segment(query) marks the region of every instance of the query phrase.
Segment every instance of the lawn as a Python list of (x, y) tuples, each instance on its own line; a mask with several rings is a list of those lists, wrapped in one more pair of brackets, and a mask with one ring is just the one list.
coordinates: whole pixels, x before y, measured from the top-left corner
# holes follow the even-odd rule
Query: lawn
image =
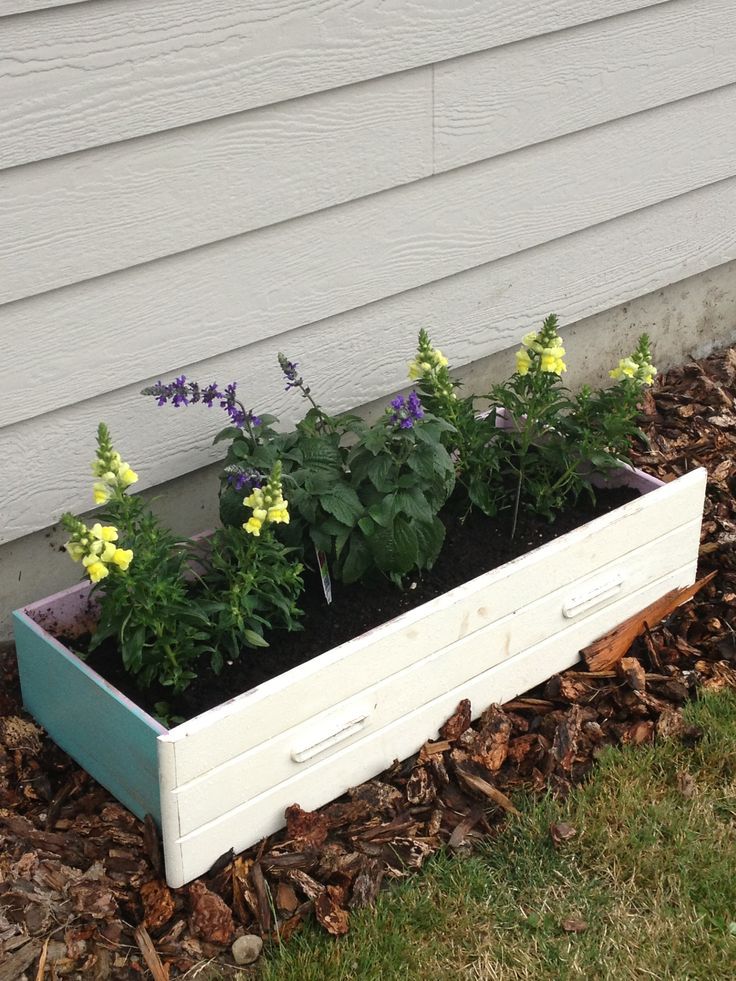
[[(735, 978), (736, 966), (736, 694), (710, 695), (688, 707), (685, 715), (705, 733), (694, 749), (669, 741), (650, 747), (607, 750), (589, 783), (562, 802), (548, 798), (515, 800), (523, 814), (509, 822), (499, 836), (470, 858), (441, 853), (420, 874), (383, 892), (375, 909), (353, 915), (349, 936), (336, 941), (308, 927), (281, 948), (273, 948), (258, 971), (261, 981), (366, 981), (394, 979), (571, 979), (595, 977), (617, 981), (646, 978), (709, 981)], [(550, 828), (558, 825), (557, 838), (576, 833), (556, 845)]]

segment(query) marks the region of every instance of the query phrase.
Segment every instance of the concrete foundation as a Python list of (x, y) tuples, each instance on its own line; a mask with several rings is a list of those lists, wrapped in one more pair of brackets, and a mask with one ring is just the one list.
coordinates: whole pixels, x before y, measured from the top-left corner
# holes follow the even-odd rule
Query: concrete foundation
[[(609, 369), (632, 348), (642, 331), (651, 336), (656, 364), (661, 372), (687, 359), (703, 357), (715, 349), (736, 343), (736, 262), (731, 262), (572, 325), (563, 325), (562, 333), (568, 353), (569, 373), (564, 377), (573, 389), (583, 383), (605, 384)], [(79, 567), (70, 561), (63, 549), (66, 533), (55, 525), (0, 547), (0, 645), (11, 640), (11, 610), (75, 583), (79, 578)], [(178, 533), (187, 536), (217, 523), (217, 466), (205, 468), (144, 493), (156, 512)], [(484, 392), (492, 382), (505, 378), (514, 368), (515, 347), (472, 364), (459, 373), (466, 385), (466, 391)], [(368, 418), (376, 417), (386, 404), (384, 400), (363, 407), (361, 411)]]

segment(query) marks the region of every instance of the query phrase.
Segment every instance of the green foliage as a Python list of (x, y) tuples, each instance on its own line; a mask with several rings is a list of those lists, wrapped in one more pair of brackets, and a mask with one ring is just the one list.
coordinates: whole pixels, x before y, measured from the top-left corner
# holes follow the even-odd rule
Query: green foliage
[(144, 506), (139, 499), (126, 497), (123, 501), (109, 502), (105, 517), (116, 524), (121, 540), (133, 551), (133, 558), (126, 572), (106, 578), (98, 587), (101, 614), (89, 648), (92, 652), (107, 638), (116, 637), (125, 669), (145, 688), (155, 681), (176, 691), (182, 691), (196, 675), (194, 667), (200, 656), (208, 650), (208, 618), (206, 612), (193, 603), (186, 577), (189, 553), (187, 543), (178, 541)]
[(512, 511), (512, 536), (521, 507), (551, 520), (557, 512), (584, 493), (593, 496), (590, 475), (622, 466), (628, 458), (632, 439), (642, 436), (635, 423), (643, 386), (652, 382), (655, 374), (647, 337), (643, 335), (631, 357), (622, 359), (611, 374), (616, 383), (611, 389), (594, 391), (584, 387), (575, 398), (561, 382), (566, 368), (556, 315), (547, 316), (539, 332), (527, 333), (516, 356), (517, 370), (506, 382), (493, 386), (487, 397), (495, 408), (485, 415), (477, 414), (474, 396), (459, 399), (443, 353), (433, 347), (426, 331), (420, 331), (417, 354), (409, 366), (409, 377), (417, 380), (427, 406), (453, 425), (445, 440), (457, 463), (458, 482), (466, 494), (467, 503), (492, 516), (503, 509)]
[(110, 637), (116, 640), (125, 669), (145, 688), (154, 682), (180, 693), (196, 676), (199, 659), (207, 655), (215, 672), (221, 669), (225, 658), (234, 659), (243, 647), (268, 647), (265, 635), (271, 629), (298, 630), (298, 598), (303, 588), (302, 567), (289, 548), (276, 538), (272, 525), (288, 523), (288, 503), (281, 498), (280, 465), (276, 462), (266, 487), (252, 493), (264, 507), (245, 523), (246, 513), (241, 499), (239, 523), (219, 529), (205, 544), (179, 540), (163, 526), (139, 498), (127, 495), (130, 469), (113, 450), (106, 426), (98, 430), (98, 454), (92, 471), (105, 481), (106, 506), (100, 517), (110, 525), (94, 524), (91, 529), (69, 514), (62, 519), (71, 537), (66, 547), (73, 559), (82, 562), (97, 592), (101, 615), (89, 647), (92, 652)]
[(209, 620), (209, 648), (213, 670), (219, 674), (225, 659), (233, 660), (239, 657), (243, 647), (264, 648), (269, 646), (265, 633), (278, 628), (291, 631), (300, 629), (298, 600), (303, 588), (302, 565), (292, 557), (294, 550), (287, 547), (272, 534), (263, 533), (259, 538), (244, 535), (240, 528), (223, 527), (204, 543), (201, 558), (202, 571), (199, 577), (202, 592), (197, 601), (198, 608), (206, 612)]

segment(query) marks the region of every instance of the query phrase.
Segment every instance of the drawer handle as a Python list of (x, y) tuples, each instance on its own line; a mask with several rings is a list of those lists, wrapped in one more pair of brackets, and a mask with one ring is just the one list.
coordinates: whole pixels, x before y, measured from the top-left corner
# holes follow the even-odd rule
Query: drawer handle
[(305, 747), (292, 750), (291, 756), (294, 761), (300, 763), (306, 761), (338, 743), (349, 738), (363, 728), (368, 718), (368, 713), (340, 724), (339, 728)]
[(606, 602), (618, 594), (624, 583), (624, 577), (620, 572), (610, 577), (597, 583), (586, 590), (569, 598), (562, 606), (563, 617), (570, 619), (587, 612), (594, 607)]

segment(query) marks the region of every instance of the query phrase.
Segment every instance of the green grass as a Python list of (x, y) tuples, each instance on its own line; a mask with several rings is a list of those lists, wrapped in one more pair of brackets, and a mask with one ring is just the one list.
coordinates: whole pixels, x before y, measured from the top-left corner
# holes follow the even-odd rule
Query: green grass
[[(591, 977), (621, 981), (646, 978), (709, 981), (736, 979), (736, 695), (711, 696), (688, 707), (689, 720), (705, 729), (705, 737), (694, 750), (674, 744), (606, 752), (591, 782), (564, 802), (521, 800), (522, 816), (472, 859), (439, 854), (424, 871), (382, 893), (376, 908), (352, 915), (350, 935), (335, 941), (310, 926), (281, 948), (272, 949), (257, 974), (264, 981), (361, 981), (473, 979), (526, 979), (558, 981)], [(557, 850), (551, 842), (549, 825), (563, 820), (577, 828), (577, 837)], [(583, 933), (566, 933), (560, 924), (569, 917), (583, 918), (589, 926)], [(678, 787), (678, 773), (693, 777), (691, 797)]]

